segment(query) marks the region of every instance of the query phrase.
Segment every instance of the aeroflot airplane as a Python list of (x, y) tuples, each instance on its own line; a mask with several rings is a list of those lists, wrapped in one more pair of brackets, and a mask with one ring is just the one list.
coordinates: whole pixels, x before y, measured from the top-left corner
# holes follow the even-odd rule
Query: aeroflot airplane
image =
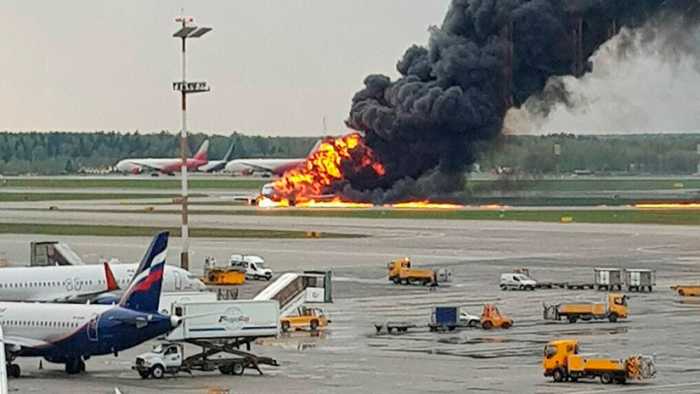
[[(118, 305), (64, 304), (0, 302), (0, 325), (4, 330), (7, 356), (10, 363), (17, 357), (43, 357), (50, 362), (66, 364), (66, 373), (73, 374), (85, 371), (85, 361), (92, 356), (116, 353), (168, 332), (179, 325), (183, 318), (158, 314), (158, 305), (161, 291), (166, 252), (162, 247), (163, 238), (159, 238), (159, 248), (154, 248), (151, 255), (147, 257), (152, 263), (150, 269), (138, 275), (121, 298)], [(17, 378), (20, 374), (20, 367), (16, 364), (8, 364), (9, 375)], [(167, 247), (167, 233), (164, 239)]]
[[(178, 158), (136, 158), (134, 159), (125, 159), (118, 162), (116, 168), (120, 171), (125, 173), (140, 174), (144, 172), (149, 172), (171, 174), (181, 171), (182, 160)], [(193, 157), (186, 160), (187, 170), (192, 171), (208, 163), (207, 153), (209, 142), (206, 139), (197, 152)]]
[[(93, 265), (68, 266), (26, 267), (0, 268), (0, 301), (28, 301), (70, 303), (89, 303), (110, 304), (118, 301), (121, 296), (121, 289), (126, 288), (136, 273), (148, 269), (150, 265), (144, 266), (148, 256), (158, 248), (163, 238), (167, 241), (167, 233), (160, 233), (155, 236), (142, 262), (140, 271), (138, 264)], [(205, 286), (202, 282), (187, 271), (177, 267), (168, 266), (164, 267), (163, 292), (194, 291), (204, 290)]]

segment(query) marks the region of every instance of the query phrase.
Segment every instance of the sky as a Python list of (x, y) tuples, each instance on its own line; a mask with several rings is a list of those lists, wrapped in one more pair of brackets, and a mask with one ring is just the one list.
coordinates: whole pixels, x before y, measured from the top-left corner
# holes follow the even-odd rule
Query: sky
[(409, 46), (428, 43), (428, 26), (441, 24), (450, 0), (237, 0), (199, 1), (73, 0), (69, 2), (52, 0), (2, 1), (1, 8), (5, 34), (0, 35), (0, 131), (91, 131), (152, 132), (180, 130), (180, 96), (172, 90), (172, 82), (181, 79), (180, 41), (171, 35), (181, 27), (174, 21), (184, 7), (185, 14), (194, 16), (197, 25), (213, 27), (213, 31), (201, 38), (188, 40), (188, 80), (209, 82), (212, 92), (188, 96), (188, 130), (212, 134), (229, 134), (235, 130), (246, 134), (280, 136), (311, 136), (324, 134), (323, 120), (325, 116), (327, 134), (343, 134), (352, 96), (363, 87), (362, 82), (368, 74), (381, 73), (396, 78), (395, 64)]

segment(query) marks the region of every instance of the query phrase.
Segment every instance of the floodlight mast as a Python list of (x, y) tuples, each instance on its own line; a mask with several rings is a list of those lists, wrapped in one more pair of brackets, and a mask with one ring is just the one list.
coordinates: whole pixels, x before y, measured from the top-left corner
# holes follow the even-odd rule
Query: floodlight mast
[(175, 19), (175, 21), (182, 24), (182, 28), (172, 35), (173, 37), (180, 38), (182, 43), (181, 47), (182, 55), (182, 80), (173, 84), (173, 89), (181, 91), (181, 104), (182, 126), (180, 136), (181, 180), (181, 187), (182, 221), (181, 225), (182, 247), (180, 263), (182, 269), (189, 270), (189, 236), (188, 213), (188, 179), (187, 175), (188, 169), (187, 126), (187, 94), (193, 93), (210, 91), (206, 82), (188, 83), (186, 77), (186, 42), (187, 38), (197, 38), (202, 36), (213, 29), (206, 27), (199, 28), (190, 24), (194, 23), (194, 18), (182, 16)]

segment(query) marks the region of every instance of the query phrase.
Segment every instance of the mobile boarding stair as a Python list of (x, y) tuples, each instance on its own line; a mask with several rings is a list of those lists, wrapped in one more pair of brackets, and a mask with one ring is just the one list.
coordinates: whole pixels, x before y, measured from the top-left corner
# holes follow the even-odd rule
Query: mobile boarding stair
[(279, 302), (280, 314), (280, 318), (288, 316), (305, 304), (324, 303), (332, 303), (332, 273), (329, 271), (305, 271), (302, 273), (285, 273), (255, 296), (253, 300), (276, 300)]

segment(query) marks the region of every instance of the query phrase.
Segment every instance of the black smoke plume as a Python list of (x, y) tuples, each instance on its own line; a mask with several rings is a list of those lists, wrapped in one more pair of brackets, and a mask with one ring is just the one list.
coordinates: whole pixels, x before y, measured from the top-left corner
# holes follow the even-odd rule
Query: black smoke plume
[[(502, 130), (505, 113), (510, 106), (518, 106), (531, 96), (542, 91), (551, 76), (579, 75), (591, 69), (587, 59), (622, 27), (635, 28), (662, 14), (670, 24), (674, 20), (671, 16), (697, 14), (698, 0), (453, 0), (442, 26), (431, 28), (428, 47), (412, 46), (396, 65), (401, 77), (395, 81), (383, 75), (370, 75), (364, 81), (365, 88), (353, 97), (348, 126), (363, 133), (365, 143), (372, 148), (386, 170), (386, 176), (374, 176), (370, 173), (348, 174), (340, 194), (345, 198), (381, 202), (430, 197), (462, 188), (464, 170), (476, 160), (479, 153), (476, 147), (495, 140)], [(557, 100), (566, 100), (555, 92), (551, 93)], [(696, 18), (686, 18), (686, 22), (694, 23)]]

